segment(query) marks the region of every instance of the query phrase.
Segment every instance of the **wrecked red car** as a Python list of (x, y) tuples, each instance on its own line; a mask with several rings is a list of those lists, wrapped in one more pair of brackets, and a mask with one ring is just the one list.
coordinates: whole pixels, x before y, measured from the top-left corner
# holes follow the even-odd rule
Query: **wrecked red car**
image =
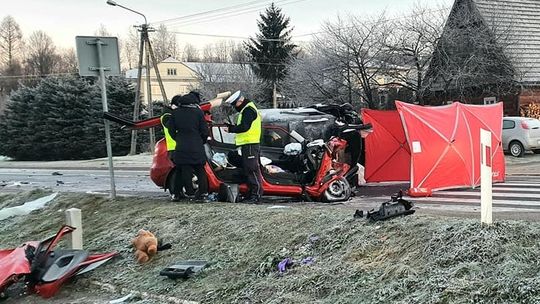
[[(351, 182), (355, 181), (357, 164), (361, 160), (362, 152), (360, 131), (371, 129), (371, 125), (363, 125), (351, 106), (325, 105), (317, 105), (309, 108), (281, 109), (261, 109), (262, 122), (261, 151), (264, 195), (292, 197), (315, 201), (334, 202), (348, 200), (351, 195)], [(210, 111), (213, 105), (208, 102), (199, 106), (205, 112), (210, 131), (210, 138), (205, 147), (207, 158), (205, 169), (209, 184), (209, 191), (222, 194), (220, 200), (226, 199), (223, 189), (228, 185), (239, 185), (239, 193), (245, 193), (248, 189), (241, 169), (230, 158), (230, 152), (236, 150), (234, 143), (234, 134), (226, 132), (225, 125), (213, 123)], [(176, 175), (173, 164), (168, 157), (164, 139), (156, 143), (150, 174), (152, 181), (157, 185), (173, 193)], [(143, 129), (161, 126), (159, 117), (133, 123), (106, 112), (105, 118), (118, 123), (129, 129)], [(222, 154), (217, 158), (226, 161), (216, 162), (216, 154)]]

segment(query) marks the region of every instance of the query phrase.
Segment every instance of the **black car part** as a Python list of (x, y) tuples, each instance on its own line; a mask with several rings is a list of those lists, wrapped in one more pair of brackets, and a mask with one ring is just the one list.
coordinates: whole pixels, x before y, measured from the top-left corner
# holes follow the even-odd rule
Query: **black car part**
[[(412, 211), (413, 203), (409, 201), (402, 198), (403, 194), (401, 190), (396, 194), (391, 196), (391, 200), (386, 202), (382, 203), (378, 210), (373, 209), (367, 212), (366, 218), (373, 221), (377, 221), (386, 220), (395, 217), (405, 215), (409, 215), (415, 213), (415, 210)], [(361, 218), (364, 216), (364, 212), (361, 210), (356, 210), (354, 217), (357, 218)]]

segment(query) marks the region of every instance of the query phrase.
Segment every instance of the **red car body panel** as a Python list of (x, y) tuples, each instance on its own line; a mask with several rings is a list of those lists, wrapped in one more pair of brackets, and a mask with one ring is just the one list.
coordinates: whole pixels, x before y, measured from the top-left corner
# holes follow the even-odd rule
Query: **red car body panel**
[[(93, 267), (86, 270), (92, 269), (109, 259), (117, 255), (117, 252), (102, 254), (89, 255), (84, 261), (78, 264), (56, 280), (49, 282), (40, 281), (40, 278), (34, 278), (39, 271), (39, 265), (45, 265), (47, 260), (51, 255), (54, 250), (54, 248), (63, 236), (75, 230), (76, 228), (64, 225), (54, 236), (43, 241), (34, 241), (26, 242), (22, 245), (14, 249), (0, 250), (0, 294), (10, 285), (18, 281), (23, 277), (26, 277), (28, 292), (36, 293), (45, 298), (53, 297), (59, 290), (62, 284), (88, 267)], [(27, 250), (32, 250), (33, 257), (27, 254)]]

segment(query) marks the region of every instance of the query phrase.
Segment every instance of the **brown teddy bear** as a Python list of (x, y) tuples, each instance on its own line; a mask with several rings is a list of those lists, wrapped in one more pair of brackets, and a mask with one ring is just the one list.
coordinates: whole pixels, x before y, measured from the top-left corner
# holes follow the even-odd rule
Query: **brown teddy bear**
[(157, 252), (158, 248), (158, 241), (156, 237), (151, 232), (141, 229), (133, 240), (132, 243), (136, 250), (135, 252), (135, 256), (139, 264), (145, 263), (151, 259)]

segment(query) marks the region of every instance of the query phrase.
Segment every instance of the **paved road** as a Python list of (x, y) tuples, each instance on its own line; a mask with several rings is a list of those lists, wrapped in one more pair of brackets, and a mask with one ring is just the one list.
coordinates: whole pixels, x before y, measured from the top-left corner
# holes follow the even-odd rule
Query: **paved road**
[[(69, 192), (94, 193), (102, 194), (109, 193), (110, 189), (110, 182), (108, 170), (73, 170), (33, 169), (18, 169), (0, 168), (0, 192), (15, 192), (39, 188), (47, 188), (54, 191)], [(154, 185), (150, 180), (148, 170), (115, 170), (115, 179), (117, 194), (122, 195), (166, 196), (163, 190)]]
[[(507, 176), (506, 182), (493, 185), (493, 206), (494, 218), (540, 220), (540, 176), (531, 176), (521, 175), (519, 176)], [(452, 215), (470, 217), (480, 217), (480, 188), (474, 189), (459, 189), (440, 191), (434, 192), (432, 197), (420, 198), (414, 198), (406, 197), (406, 199), (413, 201), (419, 213), (437, 215)], [(392, 193), (408, 188), (408, 184), (400, 184), (381, 188), (374, 186), (367, 186), (360, 190), (360, 195), (354, 198), (344, 206), (352, 209), (356, 209), (369, 210), (374, 208), (378, 209), (381, 203), (387, 201)], [(383, 195), (378, 195), (382, 192), (387, 192)], [(370, 188), (379, 188), (375, 190)]]

